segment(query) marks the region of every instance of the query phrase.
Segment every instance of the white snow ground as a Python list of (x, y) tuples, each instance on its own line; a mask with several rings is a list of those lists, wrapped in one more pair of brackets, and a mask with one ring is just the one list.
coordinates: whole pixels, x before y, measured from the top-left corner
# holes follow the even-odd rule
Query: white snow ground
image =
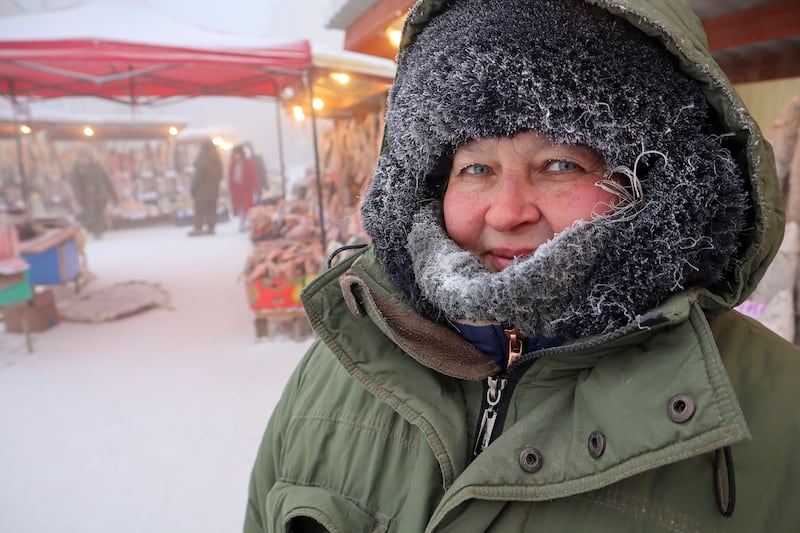
[(97, 277), (84, 291), (134, 279), (158, 283), (169, 292), (173, 309), (155, 309), (116, 321), (92, 324), (64, 322), (45, 332), (34, 333), (34, 353), (27, 354), (23, 334), (0, 332), (0, 532), (13, 533), (55, 531), (80, 533), (241, 532), (250, 470), (264, 427), (288, 377), (311, 341), (256, 340), (253, 319), (239, 275), (251, 245), (245, 234), (238, 233), (235, 221), (218, 226), (215, 237), (186, 238), (187, 228), (168, 226), (112, 231), (87, 244), (88, 267)]

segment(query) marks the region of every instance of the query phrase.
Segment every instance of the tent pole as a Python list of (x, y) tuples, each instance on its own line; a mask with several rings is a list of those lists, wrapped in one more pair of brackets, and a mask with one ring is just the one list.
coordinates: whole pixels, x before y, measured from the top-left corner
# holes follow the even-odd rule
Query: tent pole
[(281, 194), (282, 198), (286, 199), (286, 180), (284, 154), (281, 113), (282, 105), (282, 99), (279, 94), (275, 100), (276, 104), (276, 113), (277, 135), (280, 167), (281, 187)]
[(313, 103), (314, 99), (313, 84), (313, 66), (306, 71), (306, 78), (308, 90), (312, 130), (313, 143), (316, 177), (318, 206), (321, 235), (321, 241), (323, 254), (326, 254), (326, 242), (324, 218), (322, 186), (319, 161), (319, 157), (317, 139), (317, 132), (316, 115)]
[[(136, 105), (136, 96), (134, 82), (134, 76), (131, 75), (128, 79), (129, 83), (130, 104), (132, 113), (135, 111)], [(132, 65), (129, 64), (128, 69), (128, 73), (132, 73), (133, 69)]]
[(17, 158), (17, 162), (20, 181), (21, 196), (24, 209), (27, 209), (28, 201), (28, 189), (27, 178), (23, 158), (22, 142), (20, 132), (20, 126), (17, 115), (17, 103), (13, 78), (9, 83), (10, 94), (12, 106), (12, 121), (14, 130)]

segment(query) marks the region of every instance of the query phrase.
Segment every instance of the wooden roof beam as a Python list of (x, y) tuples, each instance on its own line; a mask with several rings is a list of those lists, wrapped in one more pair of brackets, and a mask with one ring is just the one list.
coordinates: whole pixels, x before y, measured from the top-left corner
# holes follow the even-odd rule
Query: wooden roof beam
[[(787, 78), (800, 77), (800, 45), (797, 45), (750, 53), (744, 56), (737, 54), (727, 57), (718, 58), (719, 65), (733, 83), (746, 83)], [(729, 54), (723, 51), (724, 56)]]
[(405, 15), (414, 4), (414, 0), (384, 0), (375, 3), (351, 24), (346, 33), (344, 47), (345, 49), (380, 55), (384, 57), (394, 58), (396, 51), (388, 41), (384, 33), (385, 29), (398, 18)]
[(780, 0), (731, 13), (702, 21), (708, 37), (710, 50), (715, 51), (800, 35), (800, 3), (796, 0)]

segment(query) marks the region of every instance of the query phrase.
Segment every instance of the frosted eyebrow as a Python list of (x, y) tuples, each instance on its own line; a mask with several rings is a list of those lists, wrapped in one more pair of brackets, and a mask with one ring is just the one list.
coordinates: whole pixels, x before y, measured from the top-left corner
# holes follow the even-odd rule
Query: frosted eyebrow
[(454, 157), (458, 157), (483, 155), (487, 149), (473, 146), (464, 146), (454, 151)]

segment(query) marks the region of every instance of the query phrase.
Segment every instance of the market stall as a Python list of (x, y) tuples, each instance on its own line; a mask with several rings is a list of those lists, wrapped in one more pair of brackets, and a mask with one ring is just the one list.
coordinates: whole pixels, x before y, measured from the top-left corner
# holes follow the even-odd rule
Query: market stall
[[(80, 207), (73, 188), (73, 171), (79, 154), (89, 146), (110, 179), (117, 201), (108, 207), (107, 228), (127, 228), (160, 223), (184, 223), (193, 216), (189, 184), (194, 170), (192, 166), (201, 138), (183, 138), (180, 134), (186, 127), (186, 121), (178, 118), (157, 120), (139, 118), (133, 121), (123, 121), (84, 115), (81, 121), (64, 115), (25, 121), (26, 131), (21, 144), (27, 177), (27, 209), (33, 216), (78, 218)], [(21, 185), (17, 177), (10, 120), (0, 116), (0, 206), (23, 208)], [(224, 194), (221, 199), (222, 211), (227, 214)], [(93, 137), (87, 137), (84, 129), (91, 127)]]
[[(0, 90), (16, 106), (21, 100), (29, 104), (37, 99), (73, 96), (94, 96), (134, 106), (148, 105), (153, 102), (203, 96), (268, 97), (287, 103), (310, 119), (315, 150), (312, 183), (307, 188), (317, 194), (312, 211), (320, 229), (317, 242), (322, 251), (327, 247), (330, 228), (341, 223), (340, 213), (326, 215), (325, 206), (345, 205), (352, 214), (355, 210), (353, 191), (366, 179), (366, 172), (343, 172), (341, 168), (321, 168), (317, 138), (317, 114), (323, 114), (337, 120), (349, 120), (381, 106), (394, 74), (394, 62), (355, 53), (314, 49), (306, 40), (275, 45), (256, 38), (226, 35), (188, 26), (160, 16), (138, 1), (110, 4), (96, 1), (69, 7), (54, 13), (9, 17), (0, 21)], [(357, 152), (335, 148), (336, 142), (326, 144), (326, 165), (342, 164), (342, 157), (334, 154)], [(24, 165), (19, 165), (23, 200), (28, 199)], [(323, 200), (323, 193), (332, 183), (335, 187), (330, 201)], [(334, 239), (347, 237), (341, 232), (329, 235)], [(371, 143), (370, 153), (377, 153), (377, 142)]]
[[(244, 277), (249, 304), (254, 313), (256, 337), (270, 336), (272, 329), (300, 337), (305, 321), (299, 294), (303, 287), (325, 269), (328, 256), (342, 246), (364, 243), (368, 240), (360, 224), (359, 203), (377, 162), (382, 132), (383, 108), (382, 101), (369, 108), (362, 101), (357, 109), (347, 113), (337, 109), (334, 117), (325, 117), (328, 126), (320, 136), (320, 179), (316, 180), (310, 167), (304, 179), (297, 181), (285, 197), (255, 206), (249, 212), (252, 251), (246, 262)], [(319, 225), (315, 213), (318, 200), (322, 204), (323, 224)]]

